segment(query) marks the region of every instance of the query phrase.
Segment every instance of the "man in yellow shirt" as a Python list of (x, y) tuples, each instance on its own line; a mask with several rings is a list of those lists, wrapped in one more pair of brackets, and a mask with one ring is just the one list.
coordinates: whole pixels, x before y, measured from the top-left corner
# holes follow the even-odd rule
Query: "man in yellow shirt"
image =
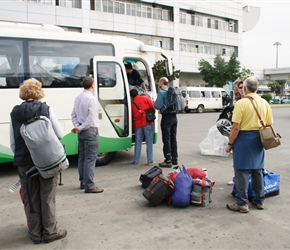
[(265, 197), (264, 194), (264, 183), (262, 170), (264, 167), (264, 149), (260, 140), (259, 129), (261, 126), (259, 119), (249, 98), (253, 98), (253, 101), (261, 117), (266, 125), (271, 125), (273, 122), (272, 111), (270, 106), (267, 101), (263, 99), (256, 93), (258, 88), (258, 82), (255, 77), (248, 77), (243, 84), (243, 90), (246, 97), (236, 102), (234, 110), (232, 120), (233, 123), (231, 131), (228, 145), (225, 150), (229, 153), (234, 147), (234, 161), (235, 181), (237, 192), (235, 196), (236, 200), (236, 204), (227, 204), (227, 208), (233, 211), (238, 211), (246, 214), (249, 210), (248, 203), (248, 189), (249, 181), (248, 176), (251, 172), (252, 180), (252, 187), (256, 194), (252, 201), (253, 204), (259, 209), (263, 209)]

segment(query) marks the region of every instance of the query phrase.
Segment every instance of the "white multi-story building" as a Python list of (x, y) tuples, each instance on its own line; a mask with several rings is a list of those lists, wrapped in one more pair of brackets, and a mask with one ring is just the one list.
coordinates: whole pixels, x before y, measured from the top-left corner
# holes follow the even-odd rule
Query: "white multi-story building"
[(5, 21), (57, 25), (67, 30), (86, 33), (99, 33), (111, 35), (115, 34), (132, 37), (140, 40), (147, 44), (158, 46), (169, 51), (176, 69), (181, 70), (180, 79), (173, 84), (181, 86), (189, 86), (206, 85), (198, 71), (198, 63), (202, 58), (212, 63), (217, 53), (228, 60), (234, 51), (241, 62), (243, 24), (243, 10), (241, 1), (228, 0), (224, 1), (197, 1), (157, 0), (153, 1), (147, 0), (10, 0), (1, 2), (0, 9), (0, 20)]

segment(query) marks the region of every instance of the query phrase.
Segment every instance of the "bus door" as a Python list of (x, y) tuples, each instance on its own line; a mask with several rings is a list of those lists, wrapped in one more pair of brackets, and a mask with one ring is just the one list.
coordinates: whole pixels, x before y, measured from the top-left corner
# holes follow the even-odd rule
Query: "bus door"
[(99, 128), (100, 139), (99, 153), (108, 152), (114, 152), (131, 148), (132, 144), (132, 133), (131, 129), (132, 125), (131, 112), (131, 104), (126, 75), (122, 61), (118, 61), (115, 57), (107, 56), (95, 56), (93, 62), (94, 77), (96, 85), (95, 94), (98, 100), (99, 108), (100, 130)]

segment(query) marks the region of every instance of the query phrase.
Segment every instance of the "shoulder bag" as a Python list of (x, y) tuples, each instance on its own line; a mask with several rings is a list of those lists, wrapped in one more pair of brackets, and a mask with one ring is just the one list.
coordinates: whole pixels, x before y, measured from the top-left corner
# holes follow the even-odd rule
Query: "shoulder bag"
[[(153, 122), (156, 118), (154, 111), (150, 108), (143, 111), (146, 113), (146, 121), (149, 122)], [(138, 106), (135, 102), (132, 102), (137, 108), (141, 114), (143, 112)]]
[(260, 122), (262, 126), (259, 130), (261, 141), (263, 146), (266, 150), (274, 148), (279, 146), (280, 144), (281, 146), (281, 137), (279, 133), (276, 133), (271, 125), (265, 125), (255, 106), (253, 102), (253, 98), (251, 97), (245, 97), (249, 99), (250, 99), (251, 102), (255, 110)]

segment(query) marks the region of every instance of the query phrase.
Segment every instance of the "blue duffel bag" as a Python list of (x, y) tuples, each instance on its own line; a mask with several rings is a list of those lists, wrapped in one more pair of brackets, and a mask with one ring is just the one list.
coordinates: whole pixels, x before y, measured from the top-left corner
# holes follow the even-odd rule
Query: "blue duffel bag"
[[(279, 195), (280, 191), (280, 174), (278, 174), (271, 172), (267, 170), (263, 170), (264, 182), (264, 191), (265, 197), (273, 196), (275, 195)], [(248, 194), (249, 200), (256, 196), (254, 191), (252, 187), (251, 174), (249, 174), (249, 181)], [(232, 193), (233, 197), (237, 193), (236, 189), (236, 185), (235, 184)]]

